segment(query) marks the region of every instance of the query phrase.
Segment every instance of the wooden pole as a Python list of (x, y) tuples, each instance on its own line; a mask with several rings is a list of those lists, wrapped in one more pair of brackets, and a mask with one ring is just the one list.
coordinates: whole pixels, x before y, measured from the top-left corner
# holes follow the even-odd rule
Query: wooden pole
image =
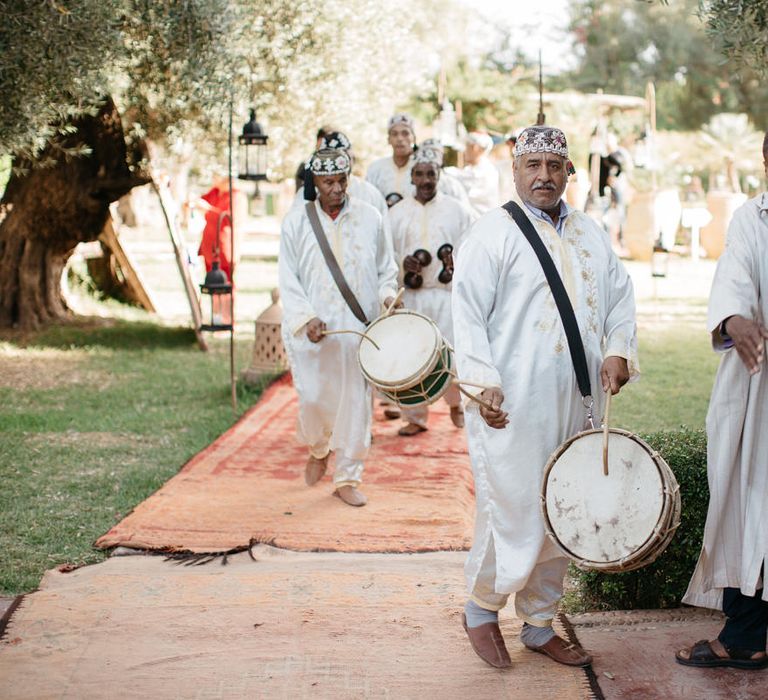
[(230, 379), (232, 410), (236, 415), (237, 409), (234, 340), (235, 323), (234, 300), (235, 286), (234, 282), (235, 264), (235, 224), (233, 210), (234, 193), (233, 188), (232, 165), (232, 138), (233, 116), (233, 99), (230, 94), (228, 146), (228, 175), (229, 195), (230, 239), (230, 273), (231, 277), (230, 310)]

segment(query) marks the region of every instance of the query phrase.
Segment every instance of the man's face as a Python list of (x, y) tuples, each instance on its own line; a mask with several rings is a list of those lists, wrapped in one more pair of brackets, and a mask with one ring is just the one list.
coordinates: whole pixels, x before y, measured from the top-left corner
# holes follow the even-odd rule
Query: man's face
[(419, 163), (413, 167), (411, 175), (411, 180), (416, 189), (416, 198), (421, 201), (430, 201), (435, 195), (439, 178), (439, 170), (435, 164), (427, 163)]
[(407, 127), (403, 125), (395, 125), (389, 131), (388, 141), (393, 151), (393, 155), (398, 156), (404, 156), (409, 155), (413, 152), (414, 138), (412, 131)]
[(334, 175), (313, 175), (315, 187), (316, 187), (321, 206), (326, 207), (335, 208), (340, 207), (343, 203), (348, 183), (348, 177), (346, 173)]
[(548, 153), (527, 153), (514, 160), (513, 169), (515, 183), (518, 194), (524, 202), (544, 211), (555, 209), (565, 189), (567, 182), (566, 159), (559, 155)]
[(478, 144), (469, 142), (466, 146), (464, 156), (466, 164), (472, 165), (476, 164), (484, 153), (484, 148)]

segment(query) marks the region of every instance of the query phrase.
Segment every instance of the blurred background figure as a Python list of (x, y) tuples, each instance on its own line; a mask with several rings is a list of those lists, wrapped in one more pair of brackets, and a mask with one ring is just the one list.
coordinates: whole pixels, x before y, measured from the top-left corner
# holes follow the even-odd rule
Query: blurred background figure
[(488, 156), (493, 147), (493, 141), (490, 135), (484, 132), (472, 131), (467, 136), (464, 154), (465, 167), (458, 169), (450, 169), (451, 173), (458, 176), (467, 191), (470, 203), (475, 211), (481, 214), (502, 203), (500, 193), (499, 172)]

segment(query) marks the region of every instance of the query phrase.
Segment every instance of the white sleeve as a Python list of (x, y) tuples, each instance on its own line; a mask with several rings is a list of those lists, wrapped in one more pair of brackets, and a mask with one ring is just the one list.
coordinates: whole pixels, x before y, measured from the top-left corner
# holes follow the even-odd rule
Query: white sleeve
[(729, 227), (725, 249), (718, 261), (710, 294), (708, 314), (708, 329), (711, 333), (713, 346), (716, 351), (723, 351), (733, 346), (720, 334), (720, 327), (723, 321), (733, 315), (739, 315), (748, 319), (758, 319), (758, 290), (756, 281), (758, 277), (757, 262), (751, 233), (747, 229), (749, 223), (744, 221), (746, 210), (742, 210), (733, 218)]
[(295, 335), (313, 318), (318, 316), (310, 303), (304, 288), (300, 280), (299, 259), (296, 248), (296, 239), (297, 229), (284, 221), (281, 230), (280, 245), (278, 263), (278, 281), (284, 320), (291, 333)]
[(376, 260), (378, 277), (379, 300), (382, 305), (388, 297), (394, 297), (397, 293), (397, 286), (398, 266), (395, 261), (391, 239), (387, 230), (383, 219), (379, 217)]
[(607, 312), (604, 324), (604, 357), (614, 356), (626, 358), (630, 375), (630, 381), (636, 380), (639, 376), (639, 366), (636, 325), (636, 313), (633, 286), (631, 279), (624, 266), (611, 250), (609, 256), (609, 282)]
[(493, 362), (488, 334), (488, 321), (495, 302), (495, 293), (498, 286), (500, 264), (477, 237), (470, 236), (462, 245), (460, 255), (457, 259), (452, 289), (452, 306), (456, 361), (460, 377), (469, 382), (501, 387), (501, 377)]

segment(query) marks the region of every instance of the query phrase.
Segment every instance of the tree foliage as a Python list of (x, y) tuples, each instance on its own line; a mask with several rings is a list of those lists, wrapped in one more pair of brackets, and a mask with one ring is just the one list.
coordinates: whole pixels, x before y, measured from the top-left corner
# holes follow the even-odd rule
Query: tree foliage
[(700, 13), (707, 25), (707, 31), (713, 39), (721, 44), (723, 52), (736, 70), (744, 69), (762, 78), (768, 77), (768, 0), (700, 0)]
[(268, 122), (273, 139), (273, 163), (279, 167), (310, 148), (317, 125), (330, 120), (349, 130), (364, 150), (381, 140), (387, 116), (415, 90), (423, 89), (428, 75), (436, 70), (436, 47), (447, 19), (460, 11), (451, 3), (423, 2), (393, 18), (394, 3), (365, 0), (327, 0), (322, 5), (304, 0), (179, 0), (0, 0), (4, 22), (0, 24), (0, 154), (39, 155), (52, 133), (79, 112), (97, 107), (106, 95), (112, 95), (122, 114), (127, 131), (161, 142), (195, 141), (209, 150), (226, 139), (226, 120), (230, 99), (243, 122), (247, 106), (256, 105), (261, 121)]
[(685, 0), (673, 4), (640, 2), (636, 0), (583, 0), (572, 5), (570, 26), (578, 56), (578, 67), (564, 76), (564, 83), (579, 90), (644, 95), (646, 81), (654, 81), (656, 85), (659, 126), (663, 128), (696, 129), (720, 112), (747, 112), (759, 128), (767, 127), (768, 90), (757, 74), (746, 67), (736, 76), (734, 66), (723, 60), (717, 40), (699, 18), (699, 0)]

